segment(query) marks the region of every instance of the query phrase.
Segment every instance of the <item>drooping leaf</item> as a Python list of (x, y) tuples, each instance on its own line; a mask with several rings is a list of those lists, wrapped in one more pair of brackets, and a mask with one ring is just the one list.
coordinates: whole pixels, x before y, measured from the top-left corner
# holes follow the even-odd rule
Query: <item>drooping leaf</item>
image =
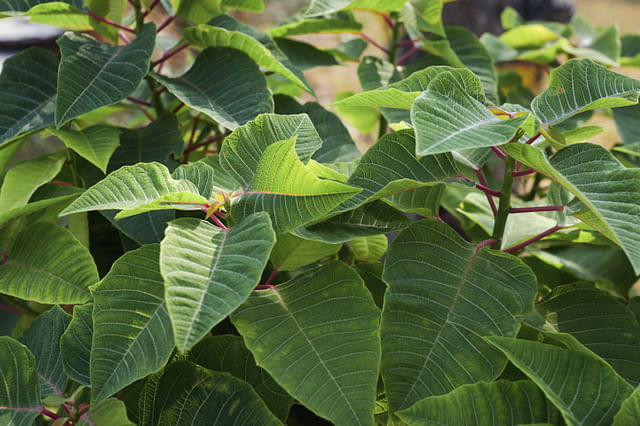
[(25, 425), (33, 424), (35, 418), (39, 416), (42, 405), (35, 360), (33, 355), (26, 346), (7, 336), (0, 336), (0, 423), (7, 425)]
[(62, 335), (71, 321), (71, 316), (66, 313), (58, 306), (54, 306), (50, 310), (39, 316), (33, 321), (28, 329), (24, 331), (19, 340), (28, 348), (35, 357), (37, 373), (40, 385), (40, 396), (45, 397), (51, 395), (61, 396), (65, 390), (67, 378), (63, 368), (60, 341)]
[(568, 43), (563, 45), (563, 50), (568, 53), (576, 56), (593, 59), (595, 61), (604, 65), (617, 67), (619, 64), (621, 45), (617, 23), (606, 27), (595, 29), (596, 33), (593, 39), (589, 40), (582, 40), (579, 46), (575, 47)]
[(254, 120), (239, 128), (225, 138), (220, 155), (220, 164), (234, 179), (241, 183), (243, 187), (247, 187), (254, 181), (258, 165), (265, 151), (271, 144), (297, 136), (295, 147), (295, 151), (301, 162), (307, 163), (313, 153), (321, 147), (322, 142), (309, 117), (303, 114), (289, 115), (264, 114), (259, 116)]
[(489, 383), (481, 382), (462, 386), (445, 395), (431, 397), (419, 401), (412, 406), (397, 413), (400, 418), (409, 425), (418, 424), (444, 424), (451, 425), (480, 424), (513, 425), (545, 423), (550, 424), (559, 424), (561, 417), (559, 412), (547, 399), (542, 391), (531, 381), (524, 381), (510, 382), (501, 380)]
[(2, 72), (0, 76), (0, 128), (0, 144), (22, 134), (44, 128), (54, 123), (54, 114), (57, 89), (57, 74), (59, 58), (51, 52), (42, 48), (31, 47), (8, 59), (3, 63)]
[(75, 381), (85, 386), (90, 386), (90, 361), (93, 331), (93, 322), (92, 318), (93, 302), (82, 305), (74, 306), (74, 314), (71, 321), (66, 330), (60, 339), (60, 348), (63, 368), (66, 375)]
[(510, 141), (528, 118), (528, 114), (502, 121), (482, 104), (467, 93), (459, 84), (451, 73), (445, 72), (432, 79), (426, 91), (414, 101), (411, 111), (411, 119), (415, 128), (416, 138), (416, 154), (424, 155), (464, 149), (485, 147), (504, 144)]
[(624, 145), (628, 145), (640, 141), (640, 128), (635, 125), (640, 118), (640, 105), (633, 105), (625, 107), (612, 109), (612, 113), (616, 127)]
[(504, 146), (506, 152), (525, 164), (556, 181), (576, 196), (575, 202), (570, 203), (568, 207), (574, 206), (575, 216), (599, 231), (624, 249), (636, 273), (640, 273), (640, 241), (635, 237), (640, 229), (640, 172), (636, 169), (626, 169), (605, 149), (598, 145), (588, 144), (574, 144), (557, 152), (552, 159), (548, 160), (540, 149), (523, 144), (509, 144)]
[(163, 371), (156, 385), (148, 389), (148, 398), (152, 404), (140, 420), (140, 426), (171, 425), (242, 424), (257, 424), (267, 426), (276, 426), (282, 424), (269, 410), (265, 404), (251, 386), (227, 373), (213, 372), (187, 361), (180, 360), (171, 364)]
[(545, 124), (555, 124), (580, 112), (601, 108), (609, 108), (637, 104), (640, 91), (640, 81), (631, 78), (611, 71), (589, 59), (571, 59), (560, 67), (552, 70), (548, 88), (534, 99), (531, 106), (535, 116)]
[(548, 42), (553, 41), (558, 39), (558, 35), (549, 28), (541, 24), (526, 24), (512, 28), (500, 35), (499, 39), (504, 43), (514, 48), (528, 48), (541, 46)]
[(287, 232), (318, 219), (325, 215), (345, 200), (360, 192), (360, 189), (338, 182), (317, 178), (298, 158), (294, 150), (295, 136), (289, 140), (273, 143), (266, 148), (257, 166), (254, 180), (242, 195), (235, 199), (231, 207), (231, 213), (233, 217), (243, 218), (259, 211), (268, 211), (272, 218), (274, 231), (278, 234)]
[(632, 387), (616, 374), (613, 368), (599, 358), (583, 351), (574, 351), (538, 342), (514, 339), (509, 337), (493, 336), (484, 338), (503, 352), (510, 361), (534, 381), (547, 397), (560, 411), (568, 424), (611, 424), (614, 416), (623, 402), (632, 392)]
[(341, 244), (334, 244), (304, 239), (292, 234), (288, 233), (279, 235), (271, 253), (270, 259), (274, 268), (281, 271), (293, 271), (317, 261), (323, 258), (337, 253), (341, 249)]
[(92, 343), (90, 372), (91, 378), (92, 400), (99, 402), (128, 385), (162, 368), (168, 359), (174, 346), (174, 340), (164, 295), (165, 287), (159, 266), (160, 246), (155, 244), (144, 246), (134, 251), (127, 252), (114, 263), (110, 271), (93, 291), (94, 302), (93, 315), (93, 324), (94, 330)]
[[(18, 15), (28, 11), (32, 8), (42, 3), (47, 3), (42, 0), (3, 0), (0, 4), (0, 13), (6, 14), (10, 16)], [(82, 0), (63, 0), (59, 3), (64, 3), (72, 5), (78, 8), (82, 7)]]
[(55, 26), (72, 31), (89, 31), (94, 30), (108, 37), (112, 37), (113, 28), (106, 25), (101, 22), (89, 17), (82, 9), (82, 1), (65, 2), (55, 1), (36, 4), (23, 14), (30, 17), (28, 22)]
[(273, 289), (254, 292), (247, 301), (232, 314), (231, 318), (260, 366), (264, 368), (294, 397), (317, 414), (337, 424), (373, 424), (373, 412), (378, 374), (379, 350), (378, 318), (379, 312), (357, 273), (341, 262), (333, 262), (325, 266), (298, 275), (292, 280)]
[[(285, 38), (275, 38), (274, 40), (279, 50), (283, 52), (287, 57), (292, 65), (302, 71), (318, 67), (334, 66), (339, 64), (334, 55), (318, 48), (311, 44), (296, 40)], [(298, 91), (297, 86), (294, 90)]]
[(122, 100), (135, 90), (148, 71), (150, 58), (155, 44), (156, 27), (152, 23), (146, 25), (131, 44), (122, 46), (100, 43), (85, 35), (66, 34), (58, 40), (62, 55), (58, 77), (58, 91), (55, 109), (55, 123), (58, 128), (73, 118), (106, 105), (110, 105)]
[(189, 218), (178, 219), (170, 223), (165, 238), (161, 243), (160, 268), (165, 281), (165, 297), (173, 328), (176, 346), (183, 353), (190, 349), (215, 325), (229, 314), (247, 298), (253, 288), (257, 285), (276, 239), (268, 215), (263, 212), (248, 216), (239, 222), (231, 229), (222, 229), (201, 220)]
[(257, 366), (253, 356), (246, 347), (240, 336), (227, 335), (207, 336), (190, 351), (188, 360), (192, 361), (212, 371), (226, 372), (250, 384), (271, 410), (278, 418), (284, 421), (288, 415), (294, 399), (283, 390), (265, 370)]
[(119, 138), (121, 130), (115, 127), (104, 125), (96, 125), (77, 131), (65, 129), (49, 129), (49, 132), (61, 139), (65, 145), (96, 166), (105, 174), (110, 157), (120, 144)]
[(380, 234), (355, 238), (350, 241), (350, 244), (356, 260), (366, 262), (371, 262), (371, 263), (379, 261), (387, 250), (388, 246), (388, 241), (386, 235)]
[(381, 332), (383, 353), (381, 370), (391, 411), (401, 410), (426, 397), (445, 394), (464, 384), (493, 380), (501, 373), (506, 363), (504, 356), (481, 338), (486, 335), (515, 336), (520, 326), (514, 317), (532, 309), (537, 290), (536, 280), (530, 269), (519, 259), (503, 253), (467, 243), (448, 225), (433, 221), (423, 221), (414, 224), (400, 233), (392, 243), (386, 258), (383, 279), (389, 284), (382, 315)]
[(273, 111), (273, 102), (264, 75), (250, 57), (245, 53), (236, 49), (224, 47), (204, 49), (197, 57), (195, 62), (186, 74), (176, 78), (171, 78), (154, 73), (154, 78), (187, 105), (196, 110), (204, 113), (228, 128), (234, 129), (252, 120), (262, 113), (267, 113)]
[(91, 405), (90, 409), (82, 414), (76, 424), (79, 426), (134, 426), (135, 424), (128, 420), (124, 402), (115, 398), (110, 398)]
[(85, 302), (90, 296), (88, 287), (98, 282), (99, 278), (95, 264), (88, 250), (66, 229), (49, 222), (40, 222), (22, 231), (16, 238), (12, 246), (6, 249), (7, 261), (0, 266), (0, 292), (28, 300), (50, 304), (73, 304)]
[(319, 33), (359, 33), (362, 28), (362, 24), (354, 20), (327, 18), (307, 18), (285, 23), (271, 28), (268, 32), (271, 37), (290, 37), (296, 35)]
[(628, 424), (632, 424), (637, 419), (640, 417), (640, 387), (637, 387), (634, 391), (623, 403), (620, 409), (616, 414), (614, 418), (613, 425), (616, 426), (623, 426)]

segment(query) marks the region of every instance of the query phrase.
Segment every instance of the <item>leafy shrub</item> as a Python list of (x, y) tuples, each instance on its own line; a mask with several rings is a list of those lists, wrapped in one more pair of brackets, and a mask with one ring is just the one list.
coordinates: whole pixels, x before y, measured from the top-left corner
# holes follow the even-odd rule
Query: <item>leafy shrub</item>
[[(339, 425), (385, 423), (432, 424), (631, 424), (639, 417), (640, 349), (640, 305), (632, 287), (640, 270), (639, 81), (607, 69), (620, 64), (640, 66), (640, 43), (634, 34), (620, 38), (616, 26), (599, 28), (578, 17), (570, 24), (526, 23), (511, 9), (503, 14), (504, 35), (476, 37), (466, 29), (441, 25), (442, 1), (312, 1), (309, 8), (264, 33), (230, 16), (228, 10), (263, 11), (262, 0), (162, 1), (171, 18), (156, 27), (147, 13), (160, 2), (126, 1), (88, 1), (88, 11), (78, 2), (1, 2), (2, 12), (74, 30), (59, 38), (60, 55), (33, 47), (6, 61), (0, 80), (0, 235), (1, 259), (0, 424), (34, 423), (114, 425), (129, 424), (310, 424), (323, 418)], [(338, 100), (336, 110), (360, 128), (380, 127), (380, 139), (362, 155), (337, 116), (316, 102), (298, 103), (301, 92), (315, 93), (301, 70), (357, 60), (362, 92)], [(388, 49), (365, 35), (351, 8), (380, 12), (390, 25), (391, 41)], [(603, 129), (585, 124), (594, 112), (612, 114), (624, 144), (610, 149), (587, 142)], [(361, 36), (324, 50), (291, 37), (311, 33), (355, 33)], [(536, 96), (523, 71), (551, 69), (547, 88)], [(177, 15), (185, 22), (179, 41), (157, 36)], [(183, 72), (167, 73), (165, 62), (177, 53), (194, 58)], [(386, 59), (362, 55), (366, 41), (381, 48)], [(35, 148), (40, 155), (16, 162), (13, 158)], [(430, 53), (409, 64), (417, 50)]]

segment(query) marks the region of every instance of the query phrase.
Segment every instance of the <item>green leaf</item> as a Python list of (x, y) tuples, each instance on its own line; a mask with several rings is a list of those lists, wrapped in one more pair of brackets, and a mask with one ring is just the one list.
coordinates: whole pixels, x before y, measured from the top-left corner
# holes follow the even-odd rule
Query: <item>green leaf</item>
[(92, 400), (99, 402), (128, 385), (162, 368), (169, 358), (174, 346), (174, 340), (164, 295), (165, 287), (159, 266), (160, 246), (155, 244), (144, 246), (134, 251), (127, 252), (114, 263), (110, 271), (93, 291), (94, 302), (93, 317), (94, 330), (92, 343), (90, 372), (91, 378)]
[(387, 250), (388, 246), (388, 241), (386, 235), (380, 234), (363, 237), (357, 237), (350, 241), (351, 248), (355, 256), (356, 260), (371, 263), (379, 261)]
[(566, 142), (569, 144), (584, 142), (601, 133), (604, 131), (604, 128), (600, 126), (584, 126), (571, 130), (567, 131), (562, 134)]
[(106, 173), (108, 163), (112, 155), (120, 143), (119, 137), (122, 130), (115, 127), (104, 125), (96, 125), (77, 131), (65, 129), (49, 129), (49, 132), (62, 140), (65, 145), (96, 166), (104, 173)]
[(140, 420), (140, 426), (170, 425), (251, 424), (274, 426), (282, 424), (270, 411), (250, 385), (226, 373), (213, 372), (187, 361), (178, 361), (169, 365), (163, 372), (156, 385), (150, 389), (148, 398), (152, 404)]
[(338, 11), (348, 6), (355, 0), (311, 0), (311, 2), (304, 14), (305, 17), (311, 17), (328, 14), (334, 12)]
[(88, 36), (69, 33), (58, 39), (62, 55), (58, 77), (58, 92), (55, 110), (55, 122), (57, 128), (74, 118), (103, 106), (112, 104), (122, 100), (136, 89), (148, 70), (150, 58), (155, 45), (155, 25), (147, 24), (130, 45), (118, 46), (98, 42)]
[(459, 85), (456, 78), (450, 73), (442, 73), (433, 79), (429, 84), (427, 90), (414, 101), (411, 111), (411, 118), (416, 134), (416, 154), (425, 155), (463, 149), (485, 147), (504, 144), (510, 141), (528, 118), (528, 114), (508, 120), (501, 120), (476, 99), (466, 93), (465, 89)]
[(118, 23), (121, 23), (124, 16), (127, 4), (127, 0), (86, 0), (85, 2), (90, 11), (104, 18), (106, 18)]
[(637, 104), (640, 91), (640, 81), (631, 78), (611, 71), (589, 59), (572, 59), (561, 66), (551, 71), (549, 87), (534, 99), (531, 105), (532, 110), (537, 118), (545, 124), (555, 124), (580, 112), (602, 108), (609, 108)]
[(514, 316), (531, 311), (537, 291), (536, 278), (530, 270), (519, 258), (465, 242), (449, 225), (433, 221), (422, 221), (414, 224), (400, 233), (392, 243), (385, 260), (383, 279), (388, 285), (382, 314), (381, 331), (383, 353), (381, 370), (391, 411), (399, 411), (426, 397), (445, 394), (464, 384), (493, 380), (500, 375), (506, 363), (504, 356), (483, 340), (482, 335), (516, 336), (520, 325)]
[(39, 416), (42, 405), (35, 361), (34, 356), (27, 347), (7, 336), (0, 336), (0, 423), (7, 425), (24, 425), (33, 424), (34, 420)]
[(500, 17), (500, 21), (502, 26), (504, 30), (509, 30), (515, 27), (525, 24), (525, 21), (519, 13), (512, 7), (508, 6), (501, 12)]
[(2, 96), (0, 100), (0, 143), (14, 138), (22, 134), (44, 128), (54, 123), (54, 113), (57, 88), (57, 74), (59, 58), (51, 52), (42, 48), (31, 47), (8, 59), (3, 63), (2, 72), (0, 76), (0, 92)]
[(105, 217), (121, 232), (129, 238), (141, 245), (148, 244), (159, 243), (164, 237), (165, 230), (171, 220), (175, 219), (175, 210), (167, 210), (145, 211), (139, 214), (132, 216), (127, 216), (123, 218), (115, 219), (118, 213), (118, 210), (102, 210), (100, 213)]
[(0, 266), (0, 292), (28, 300), (49, 304), (73, 304), (85, 302), (90, 296), (88, 288), (99, 280), (96, 266), (88, 250), (66, 229), (51, 223), (40, 222), (22, 231), (16, 238), (12, 246), (6, 249), (7, 261)]
[(373, 56), (364, 56), (360, 62), (357, 69), (357, 73), (360, 84), (363, 90), (367, 91), (390, 85), (390, 84), (398, 81), (402, 78), (395, 65), (389, 62)]
[(640, 417), (640, 386), (634, 390), (634, 391), (623, 403), (620, 410), (618, 412), (614, 417), (613, 426), (623, 426), (629, 424), (631, 424), (635, 421)]
[(178, 219), (170, 223), (164, 239), (161, 244), (160, 269), (165, 281), (165, 297), (178, 350), (184, 353), (192, 347), (218, 323), (228, 315), (248, 297), (254, 287), (258, 284), (272, 248), (275, 242), (275, 238), (268, 215), (263, 212), (248, 216), (230, 229), (221, 229), (207, 222), (191, 218)]
[(543, 392), (531, 381), (524, 381), (510, 382), (501, 380), (496, 382), (464, 385), (445, 395), (432, 397), (421, 400), (410, 407), (397, 413), (398, 417), (410, 425), (426, 424), (469, 425), (473, 424), (518, 425), (544, 423), (560, 425), (561, 419), (560, 413), (546, 398)]
[(65, 390), (67, 378), (63, 368), (60, 346), (60, 338), (71, 321), (71, 316), (66, 313), (58, 306), (54, 307), (39, 316), (32, 322), (28, 329), (24, 331), (19, 340), (29, 349), (36, 359), (36, 368), (40, 385), (40, 393), (42, 397), (53, 395), (61, 396)]
[(191, 22), (197, 24), (201, 24), (205, 23), (218, 14), (222, 13), (221, 4), (221, 0), (171, 0), (173, 8), (176, 12), (176, 15), (184, 19), (188, 22)]
[(183, 37), (191, 43), (202, 46), (209, 47), (228, 47), (240, 50), (247, 54), (255, 63), (266, 68), (275, 73), (289, 80), (305, 91), (312, 93), (312, 89), (278, 59), (274, 55), (270, 50), (253, 37), (242, 32), (236, 31), (229, 31), (223, 28), (215, 27), (207, 25), (200, 25), (197, 27), (190, 27), (183, 30)]
[(255, 118), (260, 114), (273, 111), (273, 101), (264, 76), (259, 68), (247, 54), (236, 49), (221, 47), (204, 49), (197, 57), (195, 62), (186, 74), (176, 78), (171, 78), (154, 73), (155, 78), (179, 99), (192, 108), (206, 114), (229, 129), (234, 129)]
[(572, 55), (589, 58), (604, 65), (617, 67), (619, 64), (621, 45), (617, 23), (616, 24), (597, 29), (594, 38), (585, 43), (582, 39), (579, 46), (575, 47), (568, 43), (563, 45), (563, 50)]
[(621, 108), (616, 108), (612, 110), (612, 113), (615, 124), (624, 145), (631, 144), (640, 141), (640, 127), (636, 125), (638, 119), (640, 121), (640, 105), (634, 105)]
[(235, 218), (243, 218), (259, 211), (268, 211), (272, 218), (274, 231), (278, 234), (284, 233), (318, 219), (325, 215), (345, 200), (359, 192), (361, 190), (338, 182), (317, 178), (298, 158), (294, 150), (295, 136), (289, 140), (273, 143), (266, 148), (257, 166), (254, 180), (242, 195), (235, 199), (231, 207), (231, 215)]
[(29, 22), (55, 26), (72, 31), (88, 31), (95, 30), (91, 23), (96, 24), (95, 31), (101, 31), (107, 26), (89, 17), (82, 9), (82, 1), (70, 2), (76, 4), (76, 6), (61, 2), (55, 1), (35, 5), (24, 14), (30, 16)]
[(541, 24), (525, 24), (512, 28), (500, 35), (499, 39), (504, 43), (516, 49), (525, 48), (538, 47), (543, 45), (548, 42), (557, 40), (558, 36), (556, 33), (547, 27)]
[(263, 11), (265, 6), (264, 4), (264, 0), (222, 0), (222, 6), (237, 10), (240, 10), (249, 12), (258, 13)]
[(31, 197), (38, 188), (44, 184), (50, 181), (60, 172), (65, 160), (65, 154), (62, 150), (56, 153), (48, 155), (43, 155), (34, 159), (21, 161), (11, 168), (6, 174), (0, 190), (0, 204), (5, 211), (24, 206), (26, 205)]
[(302, 19), (273, 27), (268, 32), (271, 37), (288, 37), (297, 35), (319, 33), (359, 33), (362, 29), (362, 24), (354, 20), (327, 18), (315, 18), (313, 19)]
[(93, 302), (82, 305), (74, 306), (74, 314), (71, 321), (66, 330), (60, 339), (60, 348), (64, 372), (73, 380), (85, 386), (90, 386), (90, 360), (93, 330), (93, 322), (92, 318)]
[[(333, 66), (340, 64), (332, 54), (318, 48), (311, 44), (286, 38), (275, 38), (274, 40), (278, 48), (288, 57), (291, 64), (300, 70), (305, 70), (317, 67)], [(293, 90), (299, 91), (296, 86)]]
[(192, 361), (212, 371), (226, 372), (250, 384), (271, 410), (278, 418), (284, 421), (289, 414), (293, 399), (290, 395), (285, 392), (265, 370), (257, 366), (252, 354), (248, 350), (240, 336), (225, 335), (207, 336), (189, 352), (188, 360)]
[(633, 388), (616, 374), (613, 368), (599, 358), (583, 351), (573, 351), (542, 343), (497, 336), (484, 338), (503, 352), (509, 360), (534, 381), (547, 397), (561, 412), (566, 422), (571, 425), (584, 424), (611, 424), (615, 413), (617, 412), (625, 398), (631, 394)]
[(575, 195), (582, 205), (569, 204), (570, 208), (574, 206), (574, 215), (600, 232), (615, 243), (622, 247), (634, 268), (636, 274), (640, 273), (640, 242), (636, 237), (640, 229), (640, 171), (636, 169), (626, 169), (602, 146), (591, 144), (578, 144), (572, 145), (557, 152), (549, 161), (540, 149), (523, 144), (508, 144), (503, 147), (508, 154), (557, 182)]
[(441, 17), (443, 8), (444, 0), (410, 0), (400, 12), (398, 16), (398, 20), (407, 26), (414, 27), (424, 32), (431, 32), (445, 38), (446, 36)]
[[(10, 16), (13, 16), (27, 12), (32, 8), (43, 2), (43, 0), (3, 0), (0, 4), (0, 13), (6, 13)], [(67, 3), (72, 5), (78, 8), (82, 7), (82, 0), (64, 0), (59, 3)]]
[(304, 114), (286, 115), (264, 114), (259, 116), (254, 120), (239, 128), (225, 138), (220, 155), (220, 163), (225, 171), (246, 188), (254, 181), (259, 163), (266, 150), (271, 144), (297, 136), (295, 147), (295, 151), (298, 157), (303, 163), (307, 163), (313, 153), (321, 147), (322, 141), (308, 116)]
[(341, 244), (333, 244), (301, 238), (293, 234), (288, 233), (279, 235), (271, 253), (270, 259), (274, 269), (281, 271), (293, 271), (322, 259), (322, 258), (336, 254), (342, 246)]
[(135, 424), (128, 420), (125, 403), (115, 398), (110, 398), (91, 405), (88, 411), (82, 414), (76, 424), (79, 426), (135, 426)]
[(272, 289), (254, 292), (249, 299), (232, 314), (231, 318), (259, 365), (264, 368), (294, 397), (315, 413), (337, 424), (373, 424), (373, 417), (380, 350), (378, 328), (379, 312), (358, 274), (351, 268), (340, 262), (332, 262), (327, 265), (298, 275), (293, 279)]

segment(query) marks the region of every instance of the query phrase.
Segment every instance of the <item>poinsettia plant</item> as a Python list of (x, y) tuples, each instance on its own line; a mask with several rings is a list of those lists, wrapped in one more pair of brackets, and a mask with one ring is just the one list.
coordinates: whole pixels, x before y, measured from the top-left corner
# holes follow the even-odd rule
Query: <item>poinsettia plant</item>
[[(640, 36), (620, 35), (616, 26), (598, 28), (579, 16), (570, 23), (526, 22), (511, 8), (502, 13), (504, 34), (478, 37), (464, 28), (442, 26), (443, 0), (314, 0), (302, 11), (264, 32), (236, 19), (235, 11), (262, 13), (263, 0), (100, 0), (55, 2), (0, 0), (1, 16), (22, 16), (69, 30), (58, 39), (59, 53), (32, 47), (5, 61), (0, 79), (0, 423), (9, 425), (312, 424), (327, 420), (335, 424), (632, 424), (640, 415), (640, 301), (633, 286), (640, 272), (639, 81), (609, 68), (640, 65)], [(315, 94), (303, 71), (318, 66), (336, 66), (355, 61), (362, 91), (340, 95), (333, 107), (299, 100)], [(334, 110), (358, 129), (378, 128), (379, 140), (363, 154)], [(603, 129), (588, 122), (594, 114), (614, 121), (621, 139), (590, 143)], [(294, 36), (317, 33), (344, 33), (343, 43), (322, 49)], [(357, 17), (382, 16), (389, 34), (367, 34)], [(543, 89), (530, 84), (531, 70), (542, 78)], [(378, 56), (362, 56), (367, 45), (378, 49)]]

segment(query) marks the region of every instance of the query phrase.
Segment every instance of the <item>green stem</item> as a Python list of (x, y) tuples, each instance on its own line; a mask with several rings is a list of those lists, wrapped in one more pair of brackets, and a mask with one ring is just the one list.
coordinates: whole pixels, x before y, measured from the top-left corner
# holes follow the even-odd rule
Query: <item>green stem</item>
[(75, 158), (71, 149), (67, 148), (66, 157), (67, 155), (67, 161), (68, 161), (72, 176), (73, 185), (77, 187), (82, 187), (80, 184), (80, 179), (78, 175)]
[(498, 241), (492, 245), (492, 248), (499, 249), (501, 244), (506, 225), (506, 221), (509, 214), (512, 190), (512, 187), (514, 179), (511, 173), (514, 172), (516, 160), (510, 156), (505, 159), (505, 168), (501, 192), (501, 196), (498, 209), (498, 213), (495, 220), (492, 237)]
[(153, 106), (157, 116), (160, 116), (164, 110), (164, 106), (161, 99), (161, 93), (158, 92), (156, 85), (156, 83), (150, 75), (147, 75), (145, 78), (148, 84), (150, 90), (151, 96), (151, 103)]
[[(395, 66), (397, 57), (398, 41), (400, 33), (399, 28), (401, 27), (397, 21), (397, 12), (390, 13), (390, 17), (394, 22), (389, 49), (388, 50), (388, 61)], [(382, 137), (383, 135), (387, 133), (388, 126), (388, 122), (385, 117), (381, 113), (380, 118), (380, 124), (378, 138)]]
[(136, 26), (135, 30), (136, 34), (140, 32), (141, 31), (144, 24), (144, 16), (142, 11), (141, 4), (140, 0), (133, 0), (132, 5), (134, 9), (135, 15)]

